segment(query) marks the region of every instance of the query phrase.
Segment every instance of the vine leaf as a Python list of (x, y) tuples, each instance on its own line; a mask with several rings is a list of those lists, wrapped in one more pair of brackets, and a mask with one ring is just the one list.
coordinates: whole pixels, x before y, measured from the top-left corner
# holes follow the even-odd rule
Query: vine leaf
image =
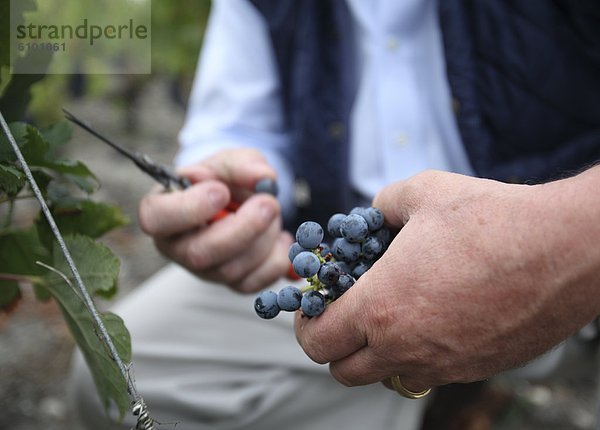
[[(54, 160), (49, 157), (51, 150), (53, 147), (35, 127), (27, 126), (26, 142), (21, 149), (23, 153), (24, 157), (31, 168), (39, 167), (48, 169), (66, 176), (74, 182), (83, 190), (88, 193), (92, 193), (96, 187), (97, 180), (95, 176), (84, 163), (67, 159), (63, 160)], [(57, 136), (51, 135), (52, 138)]]
[(20, 171), (15, 168), (11, 166), (0, 164), (0, 191), (13, 196), (18, 194), (20, 190), (24, 187), (26, 181), (24, 175)]
[[(39, 266), (35, 264), (35, 261), (42, 261), (47, 262), (50, 258), (50, 253), (41, 245), (35, 228), (28, 228), (30, 229), (8, 232), (0, 235), (0, 273), (30, 277), (34, 277), (41, 276), (44, 272)], [(4, 309), (13, 304), (20, 296), (20, 288), (17, 281), (0, 280), (0, 308)], [(41, 300), (49, 298), (46, 292), (36, 287), (36, 293)]]
[[(0, 133), (0, 163), (14, 163), (16, 160), (16, 156), (6, 137), (4, 133)], [(19, 146), (23, 146), (25, 144), (27, 131), (27, 125), (24, 123), (15, 122), (8, 125)]]
[[(107, 349), (96, 334), (94, 325), (88, 311), (82, 305), (77, 310), (71, 305), (69, 311), (63, 308), (66, 322), (88, 365), (104, 408), (108, 410), (112, 400), (117, 407), (122, 419), (130, 405), (130, 401), (127, 388), (127, 384), (116, 364), (111, 358)], [(100, 316), (122, 360), (127, 363), (131, 362), (131, 343), (130, 336), (121, 318), (112, 313), (108, 312)]]
[[(87, 288), (91, 296), (101, 293), (109, 293), (116, 289), (118, 275), (120, 268), (120, 264), (119, 260), (109, 248), (96, 242), (92, 239), (85, 236), (77, 235), (75, 236), (65, 236), (65, 241), (68, 248), (74, 259), (84, 284)], [(52, 262), (51, 266), (60, 272), (66, 275), (70, 282), (74, 285), (76, 284), (66, 260), (62, 253), (58, 244), (55, 244), (52, 254)], [(55, 285), (64, 285), (64, 281), (59, 275), (52, 273), (48, 273), (45, 277), (46, 284), (54, 290)]]
[[(70, 138), (72, 131), (71, 126), (65, 123), (60, 123), (43, 132), (30, 125), (16, 121), (9, 126), (28, 164), (35, 173), (45, 170), (63, 175), (69, 179), (85, 192), (91, 194), (98, 186), (97, 178), (83, 162), (66, 159), (56, 159), (55, 155), (56, 149)], [(0, 134), (0, 163), (7, 165), (14, 164), (17, 159), (4, 134)]]
[[(49, 270), (43, 277), (43, 285), (58, 302), (62, 310), (69, 328), (87, 362), (103, 404), (107, 409), (113, 401), (122, 415), (128, 410), (130, 401), (127, 389), (127, 383), (103, 342), (99, 338), (93, 319), (75, 288), (76, 283), (59, 246), (55, 244), (51, 266), (65, 277)], [(83, 281), (90, 295), (114, 293), (116, 287), (120, 264), (118, 259), (110, 249), (84, 236), (65, 236), (65, 242), (74, 259)], [(122, 360), (126, 363), (131, 362), (131, 345), (129, 333), (121, 319), (112, 313), (104, 313), (101, 317)]]
[[(48, 189), (48, 197), (53, 202), (52, 214), (59, 229), (64, 235), (84, 235), (93, 238), (97, 238), (114, 229), (129, 223), (129, 218), (125, 216), (120, 208), (105, 203), (88, 200), (77, 200), (70, 195), (67, 190), (52, 184)], [(41, 241), (49, 247), (54, 238), (45, 218), (39, 218), (36, 224)]]
[(41, 132), (44, 139), (49, 145), (50, 151), (53, 153), (59, 147), (65, 144), (71, 140), (73, 131), (71, 126), (66, 121), (62, 121), (52, 125), (47, 129)]

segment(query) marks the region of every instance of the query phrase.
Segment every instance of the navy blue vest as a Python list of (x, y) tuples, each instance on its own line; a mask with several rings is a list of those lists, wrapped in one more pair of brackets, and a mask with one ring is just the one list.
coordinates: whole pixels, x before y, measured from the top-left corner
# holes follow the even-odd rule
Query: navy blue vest
[[(454, 100), (457, 122), (468, 156), (477, 175), (508, 182), (542, 182), (576, 172), (600, 159), (600, 2), (593, 0), (440, 0), (439, 12), (447, 67), (447, 75)], [(300, 218), (321, 221), (354, 203), (348, 185), (348, 123), (353, 94), (353, 50), (350, 19), (345, 0), (250, 0), (264, 17), (268, 25), (280, 77), (287, 124), (294, 136), (294, 146), (288, 154), (297, 176), (306, 180), (311, 188), (313, 205), (300, 211)]]

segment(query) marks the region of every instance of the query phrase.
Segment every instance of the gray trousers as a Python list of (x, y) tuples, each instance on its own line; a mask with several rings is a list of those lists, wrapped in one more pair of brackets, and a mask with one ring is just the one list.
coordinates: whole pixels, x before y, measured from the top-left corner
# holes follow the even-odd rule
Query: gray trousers
[[(363, 387), (347, 388), (336, 382), (329, 374), (327, 366), (317, 365), (307, 358), (296, 342), (293, 330), (293, 313), (282, 313), (275, 319), (266, 321), (256, 317), (253, 308), (254, 295), (239, 295), (222, 286), (206, 283), (176, 265), (169, 265), (118, 303), (112, 310), (123, 318), (131, 333), (135, 376), (139, 392), (147, 402), (152, 417), (169, 429), (168, 423), (177, 423), (176, 430), (226, 429), (265, 430), (275, 429), (296, 430), (302, 429), (417, 430), (426, 400), (407, 400), (377, 384)], [(130, 413), (120, 425), (110, 418), (100, 405), (91, 377), (80, 354), (76, 353), (73, 362), (71, 385), (72, 398), (84, 429), (129, 429), (135, 422)], [(282, 280), (272, 288), (277, 291), (289, 281)]]

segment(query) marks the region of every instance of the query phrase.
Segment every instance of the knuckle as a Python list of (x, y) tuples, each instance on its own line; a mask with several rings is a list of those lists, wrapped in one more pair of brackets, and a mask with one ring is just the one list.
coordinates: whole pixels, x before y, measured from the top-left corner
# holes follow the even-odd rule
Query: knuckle
[(216, 269), (217, 275), (228, 284), (234, 284), (239, 282), (243, 277), (245, 273), (244, 266), (240, 261), (234, 260), (223, 265)]
[(155, 220), (154, 211), (154, 206), (151, 197), (145, 197), (140, 203), (138, 207), (138, 220), (140, 227), (144, 233), (149, 235), (153, 235), (157, 232), (157, 228)]
[(341, 369), (332, 362), (330, 365), (330, 372), (334, 379), (336, 379), (338, 382), (347, 387), (352, 387), (356, 385), (352, 381), (352, 376), (348, 372)]
[(435, 170), (428, 169), (421, 172), (409, 179), (407, 183), (412, 186), (419, 189), (429, 189), (435, 186), (439, 182), (441, 178), (442, 172)]
[(249, 159), (252, 159), (258, 161), (266, 161), (266, 159), (263, 153), (257, 149), (255, 148), (243, 148), (239, 151), (243, 151), (240, 153)]
[(430, 169), (426, 169), (416, 174), (414, 177), (415, 180), (428, 181), (432, 179), (434, 179), (437, 174), (438, 173), (434, 170)]
[(210, 252), (203, 246), (196, 243), (192, 243), (189, 248), (187, 252), (187, 259), (189, 268), (193, 271), (197, 272), (201, 272), (206, 270), (210, 268), (213, 264), (213, 260)]
[(261, 285), (261, 284), (255, 280), (249, 279), (245, 279), (231, 284), (234, 289), (239, 292), (245, 294), (255, 293), (263, 289), (265, 285)]
[(187, 224), (198, 224), (191, 221), (195, 218), (198, 218), (199, 214), (200, 214), (199, 201), (198, 199), (185, 196), (188, 198), (182, 198), (179, 203), (179, 210), (178, 217), (180, 218), (180, 222)]
[(319, 343), (314, 341), (312, 336), (308, 337), (305, 337), (300, 343), (304, 351), (309, 358), (316, 363), (321, 364), (326, 364), (330, 362), (328, 360), (324, 350)]
[(256, 241), (264, 237), (270, 233), (271, 222), (264, 219), (260, 214), (260, 209), (248, 216), (242, 214), (238, 218), (240, 221), (236, 235), (238, 243), (244, 244), (244, 247), (249, 247)]

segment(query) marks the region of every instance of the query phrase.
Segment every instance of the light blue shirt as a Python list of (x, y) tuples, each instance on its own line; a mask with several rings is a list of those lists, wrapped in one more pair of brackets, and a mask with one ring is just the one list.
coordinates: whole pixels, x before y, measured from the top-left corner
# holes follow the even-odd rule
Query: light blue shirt
[[(436, 11), (436, 0), (346, 0), (354, 22), (357, 51), (357, 93), (351, 113), (350, 181), (354, 189), (369, 199), (380, 189), (389, 183), (407, 178), (425, 169), (437, 169), (467, 174), (472, 172), (453, 117), (451, 98), (446, 78), (442, 42)], [(280, 96), (280, 87), (266, 24), (257, 10), (246, 0), (214, 0), (185, 125), (180, 134), (181, 149), (176, 160), (178, 165), (192, 164), (224, 148), (248, 146), (260, 149), (277, 171), (283, 210), (288, 214), (294, 207), (293, 177), (290, 167), (281, 154), (291, 138), (284, 127)]]

